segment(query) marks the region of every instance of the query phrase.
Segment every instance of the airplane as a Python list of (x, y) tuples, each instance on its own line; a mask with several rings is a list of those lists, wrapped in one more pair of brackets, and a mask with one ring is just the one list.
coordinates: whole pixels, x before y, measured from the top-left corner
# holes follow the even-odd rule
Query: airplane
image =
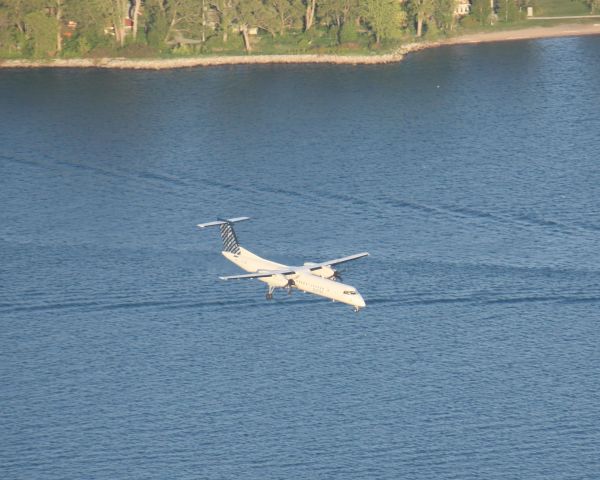
[(246, 274), (218, 277), (223, 280), (246, 279), (258, 279), (268, 285), (266, 296), (267, 300), (272, 300), (275, 289), (286, 289), (289, 295), (294, 288), (304, 292), (310, 293), (352, 306), (355, 312), (366, 306), (365, 301), (355, 287), (342, 283), (339, 272), (333, 268), (340, 264), (361, 258), (370, 255), (366, 252), (317, 263), (307, 262), (302, 266), (290, 266), (274, 262), (260, 257), (240, 246), (234, 228), (234, 224), (242, 221), (249, 220), (249, 216), (225, 219), (196, 225), (200, 228), (219, 226), (223, 244), (223, 256), (244, 270), (251, 273)]

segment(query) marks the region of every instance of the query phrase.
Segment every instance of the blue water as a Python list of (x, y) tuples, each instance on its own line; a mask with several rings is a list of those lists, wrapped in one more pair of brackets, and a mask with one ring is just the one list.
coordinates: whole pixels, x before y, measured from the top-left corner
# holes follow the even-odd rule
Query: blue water
[[(396, 65), (369, 67), (297, 66), (249, 66), (157, 72), (38, 70), (0, 72), (0, 478), (13, 479), (205, 478), (210, 479), (399, 479), (596, 479), (600, 477), (600, 161), (600, 36), (446, 48), (421, 52)], [(195, 223), (239, 214), (254, 217), (237, 228), (241, 244), (259, 254), (289, 264), (327, 259), (367, 250), (371, 256), (344, 267), (344, 279), (362, 292), (368, 307), (357, 315), (348, 307), (296, 292), (267, 303), (262, 282), (220, 282), (217, 275), (239, 273), (221, 255), (217, 231), (197, 231)]]

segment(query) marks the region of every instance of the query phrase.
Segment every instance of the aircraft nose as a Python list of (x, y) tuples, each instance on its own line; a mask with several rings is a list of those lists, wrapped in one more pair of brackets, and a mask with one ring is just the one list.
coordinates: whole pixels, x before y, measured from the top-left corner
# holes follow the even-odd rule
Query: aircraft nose
[(362, 296), (357, 292), (357, 293), (355, 296), (355, 302), (354, 304), (356, 307), (363, 308), (367, 305), (366, 304)]

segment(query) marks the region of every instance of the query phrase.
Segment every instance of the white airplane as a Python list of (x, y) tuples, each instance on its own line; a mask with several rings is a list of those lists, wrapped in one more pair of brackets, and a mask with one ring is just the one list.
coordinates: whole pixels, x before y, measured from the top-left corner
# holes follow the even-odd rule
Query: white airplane
[(223, 280), (242, 279), (258, 279), (268, 284), (266, 298), (270, 301), (273, 297), (273, 292), (278, 288), (287, 289), (289, 295), (293, 288), (347, 304), (352, 306), (356, 312), (365, 307), (365, 303), (363, 298), (354, 287), (340, 282), (340, 275), (333, 267), (343, 263), (370, 255), (365, 252), (341, 258), (318, 263), (307, 262), (302, 266), (289, 266), (264, 259), (247, 250), (239, 245), (234, 229), (232, 224), (250, 219), (248, 217), (237, 217), (239, 218), (224, 219), (196, 225), (200, 228), (219, 226), (223, 244), (223, 256), (244, 270), (252, 273), (238, 275), (218, 277)]

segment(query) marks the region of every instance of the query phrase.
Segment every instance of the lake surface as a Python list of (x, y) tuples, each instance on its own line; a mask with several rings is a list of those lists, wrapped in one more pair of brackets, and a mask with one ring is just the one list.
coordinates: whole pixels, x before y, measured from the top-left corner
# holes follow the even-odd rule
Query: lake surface
[[(0, 72), (0, 477), (8, 479), (157, 478), (206, 479), (399, 479), (596, 479), (600, 474), (600, 56), (600, 36), (446, 48), (421, 52), (396, 65), (369, 67), (297, 66), (247, 66), (155, 72), (41, 70)], [(297, 292), (266, 302), (260, 281), (220, 283), (218, 275), (239, 272), (221, 256), (217, 231), (198, 231), (194, 225), (221, 216), (253, 216), (236, 229), (243, 246), (288, 265), (368, 251), (371, 256), (343, 267), (344, 279), (362, 292), (368, 308), (356, 315), (349, 307)]]

